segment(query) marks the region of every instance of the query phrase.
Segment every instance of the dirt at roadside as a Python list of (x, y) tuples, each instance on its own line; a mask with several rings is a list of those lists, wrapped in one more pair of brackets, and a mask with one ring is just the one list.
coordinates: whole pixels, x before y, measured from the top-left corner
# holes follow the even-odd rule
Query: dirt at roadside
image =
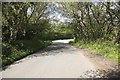
[(81, 49), (79, 50), (83, 51), (83, 55), (89, 59), (94, 65), (96, 69), (97, 70), (102, 74), (104, 74), (103, 78), (104, 77), (110, 77), (114, 78), (115, 77), (119, 77), (120, 71), (120, 66), (119, 66), (117, 62), (116, 64), (116, 62), (101, 55), (96, 54), (87, 49)]

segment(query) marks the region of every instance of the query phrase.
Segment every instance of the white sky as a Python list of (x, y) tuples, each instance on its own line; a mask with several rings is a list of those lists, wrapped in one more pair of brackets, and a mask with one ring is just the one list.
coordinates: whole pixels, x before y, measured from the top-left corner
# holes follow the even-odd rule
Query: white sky
[[(55, 6), (50, 6), (46, 9), (44, 13), (48, 13), (49, 12), (49, 14), (47, 14), (48, 18), (51, 20), (56, 20), (60, 23), (61, 22), (70, 22), (72, 20), (62, 15), (61, 11), (58, 9), (56, 8), (61, 7), (63, 6), (58, 4), (58, 3), (55, 2), (51, 3)], [(30, 15), (32, 13), (32, 9), (30, 8), (28, 8), (27, 14)]]

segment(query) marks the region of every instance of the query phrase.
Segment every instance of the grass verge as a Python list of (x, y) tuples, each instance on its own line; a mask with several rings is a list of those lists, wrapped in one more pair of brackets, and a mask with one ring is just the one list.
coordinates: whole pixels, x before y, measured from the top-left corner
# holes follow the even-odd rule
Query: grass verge
[(27, 56), (28, 55), (38, 51), (41, 49), (42, 49), (51, 44), (51, 41), (47, 41), (35, 40), (20, 40), (18, 41), (14, 41), (16, 42), (12, 43), (12, 45), (7, 43), (3, 43), (2, 46), (2, 67), (4, 67), (4, 66), (12, 64), (14, 61), (21, 59)]
[(81, 48), (86, 48), (95, 53), (98, 54), (102, 55), (115, 61), (116, 62), (120, 63), (119, 57), (120, 59), (120, 55), (119, 51), (120, 53), (120, 49), (119, 45), (114, 43), (110, 41), (99, 41), (101, 40), (93, 41), (86, 41), (82, 40), (80, 41), (76, 41), (78, 42), (73, 41), (75, 42), (70, 42), (70, 44), (77, 46)]

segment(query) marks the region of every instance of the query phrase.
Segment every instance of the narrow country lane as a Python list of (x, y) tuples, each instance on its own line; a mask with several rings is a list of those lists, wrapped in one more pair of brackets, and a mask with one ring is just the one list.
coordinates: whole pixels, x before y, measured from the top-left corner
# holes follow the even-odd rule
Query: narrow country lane
[(93, 71), (95, 71), (96, 70), (93, 64), (82, 54), (83, 52), (79, 49), (74, 47), (67, 43), (71, 40), (57, 40), (52, 42), (54, 43), (43, 50), (33, 54), (23, 59), (16, 62), (8, 67), (8, 68), (3, 71), (2, 72), (2, 77), (5, 78), (81, 78), (79, 77), (85, 78), (89, 78), (89, 76), (94, 76), (94, 74), (89, 74), (85, 75), (85, 73), (92, 70)]

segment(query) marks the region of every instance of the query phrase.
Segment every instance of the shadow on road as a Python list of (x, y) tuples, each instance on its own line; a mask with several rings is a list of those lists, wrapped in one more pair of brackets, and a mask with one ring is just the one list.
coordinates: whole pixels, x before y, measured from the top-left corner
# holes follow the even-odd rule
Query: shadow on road
[(46, 48), (32, 55), (28, 56), (29, 58), (36, 57), (45, 56), (56, 55), (60, 53), (62, 54), (63, 51), (69, 49), (71, 47), (68, 43), (56, 42), (58, 43), (54, 43)]
[[(28, 58), (32, 58), (44, 56), (54, 56), (58, 54), (62, 54), (62, 52), (66, 51), (64, 50), (68, 51), (68, 49), (72, 46), (70, 45), (69, 44), (69, 40), (55, 40), (57, 41), (53, 41), (53, 43), (49, 46), (46, 48), (44, 48), (44, 49), (37, 52), (33, 54), (28, 56), (25, 58), (24, 59)], [(25, 60), (19, 60), (17, 61), (10, 65), (18, 64), (24, 61)], [(7, 69), (5, 68), (10, 68), (9, 65), (5, 67), (4, 68), (3, 70)], [(65, 41), (65, 42), (64, 43), (64, 41)]]

